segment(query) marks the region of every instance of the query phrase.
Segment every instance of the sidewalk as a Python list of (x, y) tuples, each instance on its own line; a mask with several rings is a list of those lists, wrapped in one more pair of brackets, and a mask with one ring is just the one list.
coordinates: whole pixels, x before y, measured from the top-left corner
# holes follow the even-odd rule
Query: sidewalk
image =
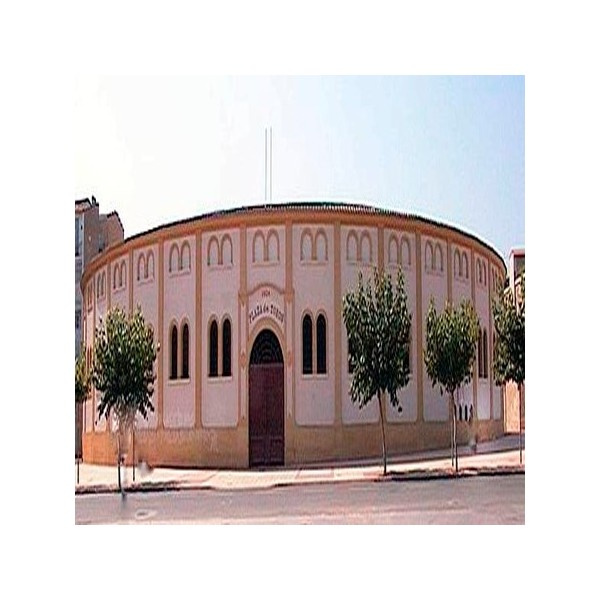
[[(150, 469), (136, 466), (134, 482), (132, 467), (121, 467), (121, 478), (126, 492), (205, 489), (221, 490), (262, 489), (278, 486), (317, 483), (346, 482), (384, 479), (382, 462), (382, 458), (359, 461), (350, 461), (304, 466), (279, 467), (260, 470), (242, 470), (163, 468)], [(523, 436), (523, 465), (519, 464), (518, 434), (505, 436), (497, 440), (478, 444), (476, 454), (469, 447), (459, 447), (459, 476), (515, 474), (525, 472), (525, 442)], [(456, 476), (449, 457), (449, 449), (388, 457), (388, 479), (394, 480), (425, 479)], [(104, 466), (81, 463), (75, 466), (75, 494), (118, 492), (117, 465)]]

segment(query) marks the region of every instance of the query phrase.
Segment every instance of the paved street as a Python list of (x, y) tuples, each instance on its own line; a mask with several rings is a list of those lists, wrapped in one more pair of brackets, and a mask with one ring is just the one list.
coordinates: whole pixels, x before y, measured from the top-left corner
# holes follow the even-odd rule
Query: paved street
[(417, 481), (376, 481), (314, 484), (253, 490), (181, 490), (176, 492), (130, 493), (123, 499), (117, 494), (80, 495), (75, 498), (76, 524), (138, 523), (239, 524), (525, 524), (525, 479), (524, 475), (485, 476)]

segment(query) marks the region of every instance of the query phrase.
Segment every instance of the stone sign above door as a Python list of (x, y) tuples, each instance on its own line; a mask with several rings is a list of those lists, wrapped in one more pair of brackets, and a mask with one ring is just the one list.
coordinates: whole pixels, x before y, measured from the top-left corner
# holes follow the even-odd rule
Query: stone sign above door
[(274, 287), (267, 285), (259, 287), (249, 295), (248, 306), (248, 330), (251, 331), (258, 321), (266, 317), (270, 317), (280, 326), (282, 331), (285, 331), (285, 310), (284, 295)]

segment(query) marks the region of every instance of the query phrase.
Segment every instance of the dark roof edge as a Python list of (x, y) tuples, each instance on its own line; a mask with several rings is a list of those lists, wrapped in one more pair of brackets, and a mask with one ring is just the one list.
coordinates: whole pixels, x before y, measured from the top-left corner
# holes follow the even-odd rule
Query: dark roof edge
[(214, 211), (160, 225), (142, 232), (133, 235), (124, 239), (123, 244), (152, 233), (169, 228), (191, 223), (195, 221), (205, 221), (236, 215), (241, 213), (282, 212), (289, 210), (297, 211), (308, 210), (320, 210), (324, 212), (340, 212), (348, 214), (355, 214), (376, 215), (398, 217), (447, 228), (470, 238), (481, 244), (494, 253), (506, 268), (506, 264), (503, 257), (492, 245), (470, 232), (449, 223), (442, 222), (426, 216), (401, 212), (390, 209), (371, 206), (362, 204), (330, 201), (326, 202), (314, 201), (301, 201), (276, 204), (272, 203), (244, 206)]

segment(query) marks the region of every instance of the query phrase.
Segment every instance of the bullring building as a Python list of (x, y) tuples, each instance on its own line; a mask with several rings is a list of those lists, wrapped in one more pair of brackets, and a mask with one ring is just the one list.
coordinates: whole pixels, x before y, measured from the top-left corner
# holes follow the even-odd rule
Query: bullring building
[[(457, 406), (459, 444), (475, 429), (480, 441), (503, 435), (503, 389), (494, 385), (491, 370), (494, 338), (492, 299), (505, 280), (506, 268), (501, 256), (487, 242), (457, 228), (421, 217), (366, 206), (332, 203), (290, 203), (263, 205), (216, 212), (160, 226), (124, 240), (93, 259), (84, 271), (81, 287), (84, 298), (83, 333), (87, 361), (93, 356), (94, 330), (111, 307), (119, 306), (130, 312), (139, 306), (160, 344), (152, 402), (155, 408), (146, 421), (138, 416), (135, 432), (135, 456), (154, 466), (246, 467), (313, 463), (323, 461), (381, 456), (381, 434), (377, 401), (361, 409), (350, 400), (351, 369), (341, 305), (344, 294), (357, 285), (359, 271), (370, 277), (374, 266), (394, 275), (402, 268), (412, 320), (410, 352), (410, 383), (400, 391), (401, 414), (388, 403), (384, 414), (388, 454), (449, 447), (451, 410), (446, 397), (430, 384), (423, 360), (426, 314), (431, 297), (441, 310), (446, 302), (472, 301), (480, 321), (480, 338), (472, 382), (461, 390)], [(86, 462), (114, 463), (117, 452), (111, 423), (97, 417), (98, 394), (94, 389), (84, 406), (83, 458)]]

